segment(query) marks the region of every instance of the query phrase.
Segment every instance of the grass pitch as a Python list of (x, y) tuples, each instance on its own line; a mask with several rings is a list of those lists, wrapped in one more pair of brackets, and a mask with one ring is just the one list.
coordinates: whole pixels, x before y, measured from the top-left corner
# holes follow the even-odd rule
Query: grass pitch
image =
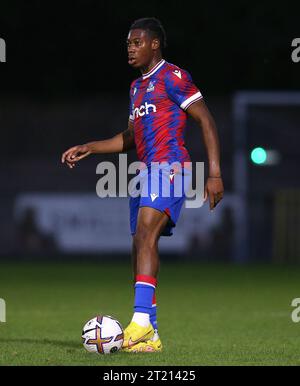
[(107, 314), (116, 317), (125, 328), (132, 315), (133, 294), (130, 261), (126, 264), (90, 263), (36, 263), (0, 264), (0, 297), (6, 300), (6, 323), (0, 323), (0, 365), (151, 365), (300, 365), (300, 323), (294, 323), (291, 318), (291, 300), (300, 296), (300, 267), (248, 266), (240, 267), (227, 265), (174, 264), (162, 263), (157, 294), (159, 330), (164, 347), (164, 352), (153, 354), (132, 354), (121, 352), (115, 354), (103, 356), (86, 352), (81, 343), (81, 330), (87, 320), (98, 314)]

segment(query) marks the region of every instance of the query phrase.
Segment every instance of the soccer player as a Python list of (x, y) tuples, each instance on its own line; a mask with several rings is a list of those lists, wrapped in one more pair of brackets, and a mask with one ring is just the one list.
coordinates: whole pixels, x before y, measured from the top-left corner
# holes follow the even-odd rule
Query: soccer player
[[(186, 124), (187, 115), (192, 116), (201, 128), (208, 159), (208, 176), (205, 186), (204, 200), (209, 199), (211, 211), (223, 197), (223, 186), (221, 174), (218, 136), (215, 123), (199, 91), (188, 72), (166, 61), (163, 57), (166, 40), (165, 32), (159, 20), (155, 18), (144, 18), (135, 21), (131, 26), (127, 39), (128, 64), (141, 72), (141, 76), (132, 82), (130, 90), (130, 110), (128, 128), (110, 139), (88, 143), (70, 148), (62, 155), (62, 159), (71, 169), (80, 160), (91, 154), (117, 153), (136, 148), (138, 158), (151, 170), (153, 162), (167, 162), (168, 164), (189, 162), (190, 158), (184, 142), (184, 131)], [(155, 292), (159, 267), (158, 242), (161, 235), (171, 236), (186, 196), (174, 197), (174, 192), (168, 197), (161, 197), (159, 190), (154, 196), (150, 189), (149, 195), (130, 198), (130, 221), (132, 240), (133, 269), (135, 285), (134, 310), (132, 320), (124, 332), (123, 350), (130, 352), (161, 352), (162, 346), (157, 327)], [(141, 185), (148, 174), (144, 178), (141, 170)], [(158, 183), (161, 184), (163, 177), (161, 172)], [(170, 170), (171, 181), (174, 171)]]

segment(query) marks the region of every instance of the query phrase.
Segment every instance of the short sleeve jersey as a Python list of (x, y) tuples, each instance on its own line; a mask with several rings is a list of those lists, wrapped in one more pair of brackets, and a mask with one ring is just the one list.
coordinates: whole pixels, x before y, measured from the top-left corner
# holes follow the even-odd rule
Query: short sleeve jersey
[(130, 114), (129, 119), (133, 122), (134, 130), (134, 135), (138, 158), (148, 166), (153, 162), (167, 162), (170, 164), (174, 162), (179, 162), (183, 165), (184, 162), (190, 161), (190, 157), (184, 143), (184, 133), (186, 125), (187, 115), (186, 111), (190, 105), (202, 98), (200, 91), (194, 84), (190, 75), (188, 72), (162, 59), (151, 71), (132, 82), (130, 90)]

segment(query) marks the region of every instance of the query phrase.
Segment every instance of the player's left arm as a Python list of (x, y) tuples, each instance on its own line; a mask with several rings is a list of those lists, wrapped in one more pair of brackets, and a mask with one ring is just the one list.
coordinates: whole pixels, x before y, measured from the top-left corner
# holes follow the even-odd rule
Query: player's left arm
[(217, 130), (215, 122), (203, 99), (202, 99), (195, 102), (185, 111), (198, 123), (202, 130), (203, 138), (207, 153), (209, 166), (208, 170), (209, 174), (205, 186), (204, 200), (209, 199), (211, 211), (223, 197), (224, 191), (223, 183), (221, 175), (220, 160), (220, 148)]

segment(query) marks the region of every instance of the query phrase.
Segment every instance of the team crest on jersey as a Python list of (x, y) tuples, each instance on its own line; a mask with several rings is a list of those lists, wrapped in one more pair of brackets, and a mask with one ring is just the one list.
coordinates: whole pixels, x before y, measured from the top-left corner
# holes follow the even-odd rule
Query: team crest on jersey
[(179, 70), (174, 70), (173, 73), (174, 74), (179, 78), (181, 79), (182, 78), (181, 71)]
[(146, 91), (149, 92), (155, 91), (154, 90), (154, 82), (150, 81), (148, 87)]

